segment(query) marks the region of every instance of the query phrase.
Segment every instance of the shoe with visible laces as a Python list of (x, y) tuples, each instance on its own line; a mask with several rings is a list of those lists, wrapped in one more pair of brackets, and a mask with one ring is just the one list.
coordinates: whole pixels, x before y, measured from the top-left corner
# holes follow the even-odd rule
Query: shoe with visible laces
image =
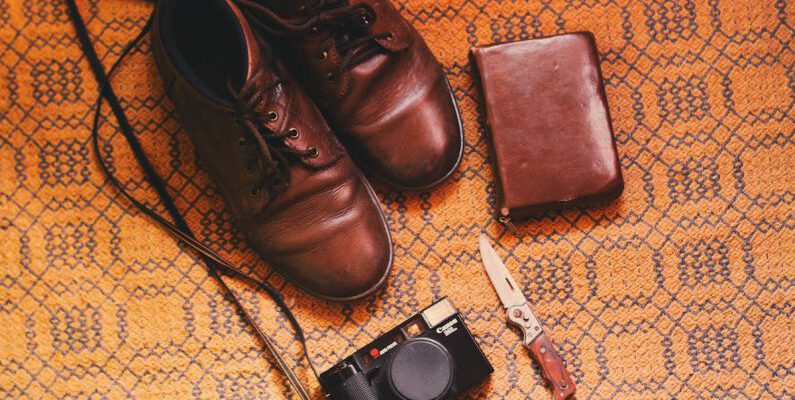
[(187, 131), (201, 161), (213, 177), (239, 227), (252, 247), (276, 270), (298, 286), (319, 297), (337, 301), (348, 301), (367, 296), (384, 283), (392, 264), (392, 246), (387, 225), (375, 194), (331, 131), (317, 108), (284, 67), (252, 30), (242, 13), (230, 0), (161, 0), (157, 7), (153, 33), (153, 47), (158, 66), (180, 121)]
[(459, 164), (463, 149), (462, 126), (452, 91), (441, 66), (420, 36), (387, 0), (362, 0), (355, 4), (345, 0), (236, 0), (255, 28), (276, 45), (278, 51), (315, 101), (338, 136), (365, 171), (400, 189), (419, 191), (431, 189), (451, 176)]

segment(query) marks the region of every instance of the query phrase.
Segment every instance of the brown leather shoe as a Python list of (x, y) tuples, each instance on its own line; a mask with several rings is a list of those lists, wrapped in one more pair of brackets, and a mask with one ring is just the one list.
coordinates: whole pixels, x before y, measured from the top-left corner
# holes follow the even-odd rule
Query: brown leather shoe
[(306, 291), (326, 299), (348, 301), (368, 295), (384, 282), (392, 263), (392, 247), (388, 229), (376, 196), (330, 130), (315, 106), (278, 61), (274, 61), (231, 0), (160, 0), (153, 35), (153, 48), (166, 88), (203, 164), (213, 176), (239, 226), (254, 249), (275, 269)]
[(461, 159), (463, 147), (462, 127), (453, 95), (442, 68), (420, 36), (387, 0), (363, 0), (353, 5), (346, 0), (236, 0), (259, 30), (280, 44), (279, 50), (321, 109), (329, 122), (353, 156), (369, 173), (399, 188), (418, 191), (431, 188), (441, 183), (455, 171)]

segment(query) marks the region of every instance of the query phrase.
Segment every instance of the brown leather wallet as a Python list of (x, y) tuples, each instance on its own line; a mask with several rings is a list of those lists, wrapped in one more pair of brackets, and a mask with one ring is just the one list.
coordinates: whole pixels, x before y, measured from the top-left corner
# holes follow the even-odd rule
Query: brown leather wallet
[(594, 36), (586, 31), (539, 39), (472, 48), (471, 57), (479, 75), (497, 180), (497, 212), (501, 220), (528, 217), (540, 212), (572, 206), (582, 206), (614, 199), (620, 195), (624, 186), (600, 70)]

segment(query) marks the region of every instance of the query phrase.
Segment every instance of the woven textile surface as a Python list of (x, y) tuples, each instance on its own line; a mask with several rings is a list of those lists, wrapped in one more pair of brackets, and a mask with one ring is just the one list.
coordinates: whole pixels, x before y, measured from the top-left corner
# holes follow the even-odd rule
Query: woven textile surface
[[(215, 250), (281, 289), (307, 331), (314, 360), (324, 369), (443, 295), (454, 300), (496, 371), (491, 379), (466, 396), (481, 399), (545, 399), (550, 397), (516, 332), (506, 326), (504, 312), (482, 269), (476, 243), (482, 229), (490, 236), (560, 349), (578, 385), (579, 399), (791, 399), (795, 394), (794, 305), (795, 259), (795, 53), (795, 4), (790, 0), (399, 0), (394, 2), (425, 38), (446, 69), (463, 115), (466, 140), (464, 163), (451, 181), (429, 194), (407, 194), (376, 185), (394, 235), (396, 259), (387, 287), (368, 300), (346, 306), (319, 301), (286, 283), (247, 248), (194, 154), (162, 89), (147, 40), (123, 65), (113, 81), (138, 135), (196, 233)], [(89, 125), (98, 89), (61, 0), (0, 0), (0, 331), (0, 398), (17, 399), (234, 399), (291, 398), (291, 389), (196, 257), (128, 205), (103, 177), (90, 147)], [(627, 188), (621, 200), (609, 206), (549, 214), (518, 226), (522, 235), (513, 235), (492, 219), (494, 188), (479, 101), (466, 52), (474, 45), (530, 38), (578, 30), (592, 30), (597, 38)], [(152, 4), (137, 0), (78, 1), (100, 56), (108, 66), (142, 27)], [(300, 345), (272, 302), (247, 286), (227, 279), (320, 398), (320, 391), (300, 357)], [(133, 194), (162, 211), (111, 117), (102, 128), (103, 149)]]

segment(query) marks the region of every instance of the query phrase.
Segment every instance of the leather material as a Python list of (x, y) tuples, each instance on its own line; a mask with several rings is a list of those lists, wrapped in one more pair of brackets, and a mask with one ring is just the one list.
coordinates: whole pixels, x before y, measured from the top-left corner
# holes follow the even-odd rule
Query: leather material
[(541, 211), (569, 206), (587, 205), (610, 200), (620, 196), (624, 186), (601, 75), (595, 41), (591, 33), (582, 32), (534, 40), (473, 48), (472, 55), (480, 80), (498, 184), (498, 213), (503, 217), (525, 217)]
[[(238, 225), (253, 248), (276, 270), (300, 287), (317, 296), (338, 301), (348, 301), (368, 295), (385, 281), (392, 263), (392, 246), (388, 229), (376, 196), (331, 131), (317, 108), (278, 60), (272, 61), (232, 0), (162, 0), (158, 5), (153, 33), (153, 47), (158, 66), (180, 121), (187, 131), (200, 159), (215, 181)], [(245, 54), (245, 80), (254, 80), (254, 87), (264, 92), (256, 108), (260, 115), (273, 115), (262, 122), (273, 132), (283, 132), (292, 127), (300, 133), (297, 137), (284, 137), (281, 145), (300, 151), (313, 147), (317, 149), (317, 156), (293, 156), (290, 163), (290, 185), (278, 193), (251, 190), (264, 177), (255, 142), (242, 146), (246, 131), (231, 102), (208, 92), (206, 86), (196, 82), (196, 75), (168, 38), (177, 21), (184, 20), (175, 10), (179, 1), (189, 1), (192, 7), (219, 7), (229, 11), (239, 31), (238, 39)], [(258, 160), (252, 169), (251, 159)]]
[[(387, 0), (364, 0), (376, 13), (375, 21), (369, 25), (368, 33), (391, 33), (391, 37), (375, 39), (381, 49), (379, 53), (343, 73), (332, 81), (328, 75), (338, 70), (343, 58), (331, 38), (338, 33), (333, 28), (320, 26), (319, 31), (276, 38), (274, 42), (284, 44), (278, 48), (325, 115), (327, 120), (358, 163), (369, 173), (401, 189), (424, 190), (440, 184), (456, 170), (462, 154), (463, 136), (457, 106), (441, 66), (420, 36)], [(281, 0), (258, 0), (262, 4), (285, 18), (306, 17), (307, 1)]]

